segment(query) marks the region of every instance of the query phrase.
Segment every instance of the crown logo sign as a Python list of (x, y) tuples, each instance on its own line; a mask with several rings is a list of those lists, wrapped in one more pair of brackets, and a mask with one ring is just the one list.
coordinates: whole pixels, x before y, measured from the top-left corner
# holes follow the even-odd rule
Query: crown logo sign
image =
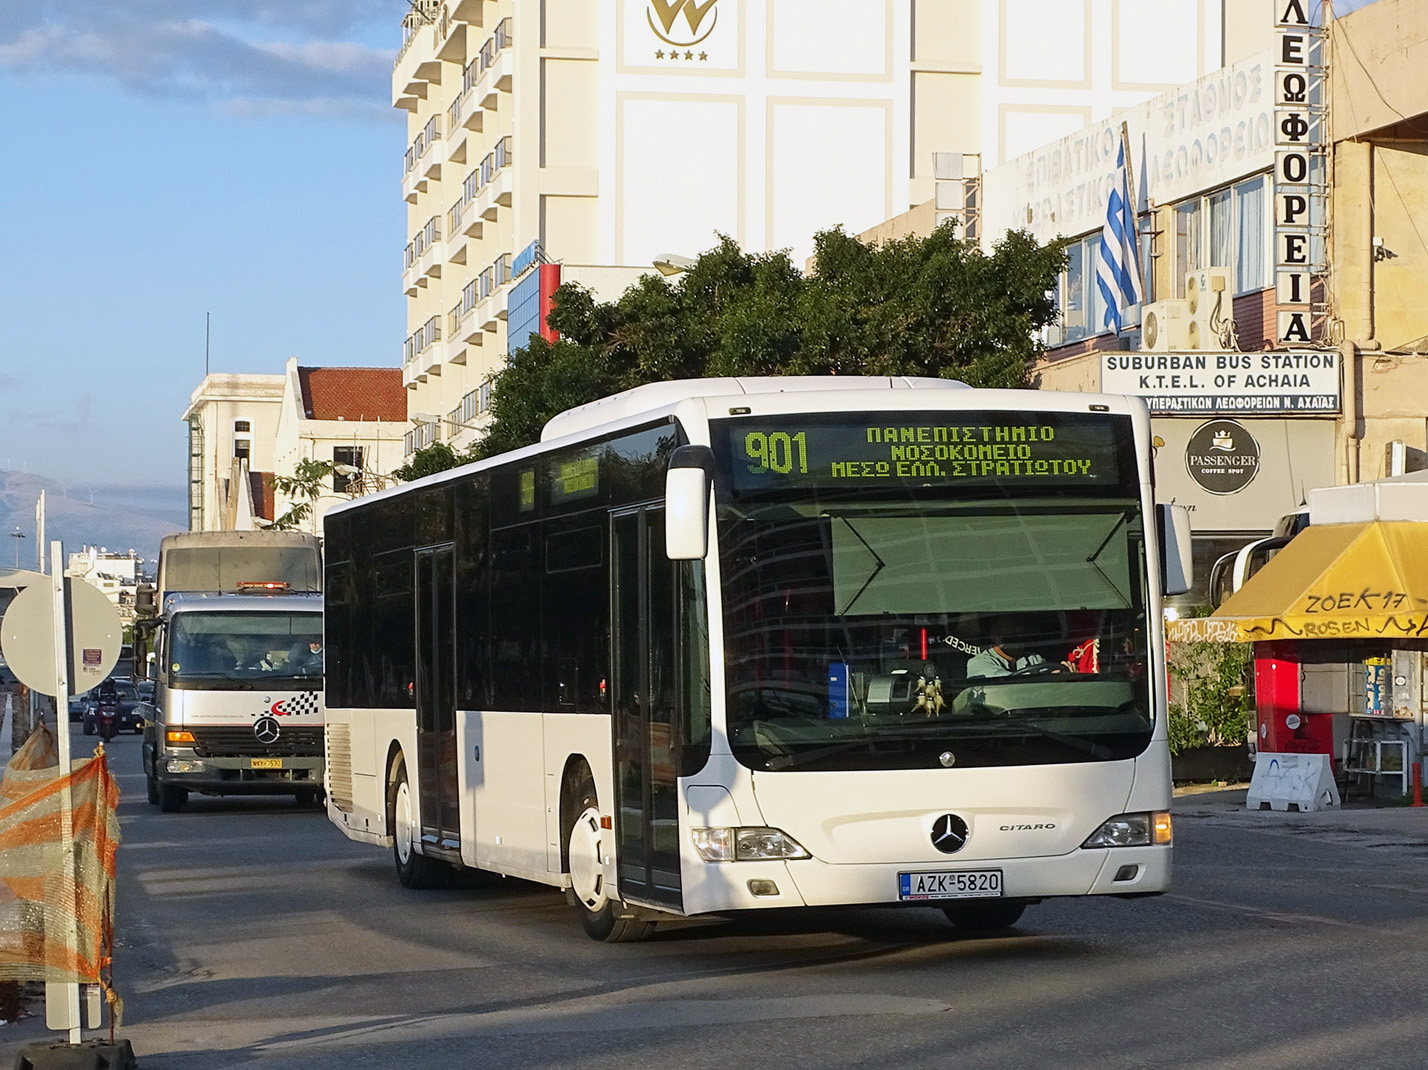
[[(661, 40), (676, 47), (687, 48), (700, 43), (707, 39), (717, 25), (718, 13), (714, 10), (718, 0), (706, 0), (702, 4), (692, 0), (648, 0), (647, 19), (652, 30)], [(681, 27), (677, 29), (676, 23), (682, 13), (687, 27), (687, 32)], [(706, 17), (713, 15), (705, 28)]]
[(1231, 433), (1226, 429), (1221, 429), (1215, 433), (1212, 439), (1211, 448), (1216, 450), (1225, 451), (1233, 451), (1234, 447), (1234, 442)]

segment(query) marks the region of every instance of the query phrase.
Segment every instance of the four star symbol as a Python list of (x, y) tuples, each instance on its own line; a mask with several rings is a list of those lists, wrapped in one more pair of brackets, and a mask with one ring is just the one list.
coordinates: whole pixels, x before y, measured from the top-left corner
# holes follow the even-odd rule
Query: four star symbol
[[(671, 61), (679, 61), (681, 57), (680, 53), (677, 49), (669, 50), (668, 57)], [(683, 55), (683, 60), (692, 61), (696, 59), (696, 55), (692, 51), (686, 50)], [(666, 58), (666, 54), (664, 50), (656, 50), (654, 56), (656, 60), (662, 60)], [(707, 62), (709, 53), (701, 51), (697, 57), (698, 61), (703, 62)]]

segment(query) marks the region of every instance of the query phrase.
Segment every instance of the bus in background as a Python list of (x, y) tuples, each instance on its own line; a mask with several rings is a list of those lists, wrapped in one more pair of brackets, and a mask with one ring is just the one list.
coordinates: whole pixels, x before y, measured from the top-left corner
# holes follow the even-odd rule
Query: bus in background
[(327, 778), (329, 818), (352, 839), (392, 848), (398, 879), (409, 888), (437, 885), (463, 866), (563, 887), (588, 935), (606, 941), (640, 939), (661, 919), (767, 908), (871, 904), (935, 907), (966, 929), (1005, 927), (1045, 896), (1157, 895), (1171, 880), (1170, 782), (1161, 593), (1189, 588), (1189, 515), (1152, 501), (1148, 414), (1137, 398), (1037, 391), (981, 391), (943, 380), (834, 377), (687, 381), (649, 385), (555, 416), (539, 444), (337, 507), (326, 515)]
[(143, 765), (149, 802), (168, 813), (181, 809), (190, 794), (293, 794), (301, 805), (314, 803), (322, 792), (323, 766), (321, 552), (316, 536), (287, 532), (195, 532), (166, 536), (161, 544), (156, 603), (148, 599), (149, 610), (136, 621), (135, 677), (154, 681), (153, 699), (144, 709)]

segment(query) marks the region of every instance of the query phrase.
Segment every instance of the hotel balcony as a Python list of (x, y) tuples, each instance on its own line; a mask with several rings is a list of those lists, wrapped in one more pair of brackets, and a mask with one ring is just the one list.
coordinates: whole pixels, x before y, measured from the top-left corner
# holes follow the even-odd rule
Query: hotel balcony
[(499, 92), (509, 92), (512, 84), (513, 66), (513, 49), (506, 47), (497, 51), (491, 63), (482, 74), (475, 88), (475, 96), (482, 109), (495, 109), (498, 104)]
[(481, 27), (483, 24), (484, 0), (457, 0), (452, 9), (452, 17), (463, 21), (474, 27)]
[(404, 199), (409, 203), (415, 204), (420, 192), (425, 192), (427, 183), (422, 174), (420, 162), (415, 162), (411, 168), (405, 171), (402, 181), (402, 190)]
[(421, 277), (418, 281), (418, 285), (426, 285), (426, 280), (432, 278), (440, 278), (442, 274), (442, 267), (445, 262), (445, 242), (439, 239), (429, 243), (423, 253), (417, 260), (417, 270)]
[(467, 362), (467, 350), (466, 343), (457, 337), (453, 337), (445, 343), (445, 363), (464, 366)]
[(417, 369), (416, 361), (408, 361), (403, 364), (402, 371), (402, 381), (405, 388), (414, 389), (417, 383), (424, 380), (419, 375)]
[(500, 207), (508, 207), (512, 204), (513, 169), (508, 166), (497, 171), (482, 189), (477, 200), (477, 212), (483, 219), (496, 220)]
[(431, 42), (435, 27), (424, 25), (414, 30), (411, 38), (399, 53), (394, 68), (392, 81), (394, 106), (410, 111), (416, 110), (417, 102), (427, 98), (429, 85), (439, 85), (441, 80), (441, 61), (426, 48)]
[(439, 339), (427, 345), (418, 356), (418, 367), (422, 376), (440, 375), (442, 362), (446, 352), (444, 344)]
[(500, 329), (500, 324), (507, 319), (507, 306), (509, 291), (509, 287), (502, 287), (476, 305), (476, 318), (480, 320), (482, 329), (487, 332), (495, 332)]

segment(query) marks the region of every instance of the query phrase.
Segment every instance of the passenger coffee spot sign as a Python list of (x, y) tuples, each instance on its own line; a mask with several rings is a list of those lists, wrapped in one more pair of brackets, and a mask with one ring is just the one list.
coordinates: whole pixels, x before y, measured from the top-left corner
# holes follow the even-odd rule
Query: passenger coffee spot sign
[(1233, 420), (1217, 420), (1201, 425), (1190, 438), (1186, 451), (1186, 468), (1192, 479), (1207, 492), (1219, 495), (1232, 494), (1244, 489), (1255, 479), (1260, 465), (1260, 449), (1258, 443), (1244, 426)]

